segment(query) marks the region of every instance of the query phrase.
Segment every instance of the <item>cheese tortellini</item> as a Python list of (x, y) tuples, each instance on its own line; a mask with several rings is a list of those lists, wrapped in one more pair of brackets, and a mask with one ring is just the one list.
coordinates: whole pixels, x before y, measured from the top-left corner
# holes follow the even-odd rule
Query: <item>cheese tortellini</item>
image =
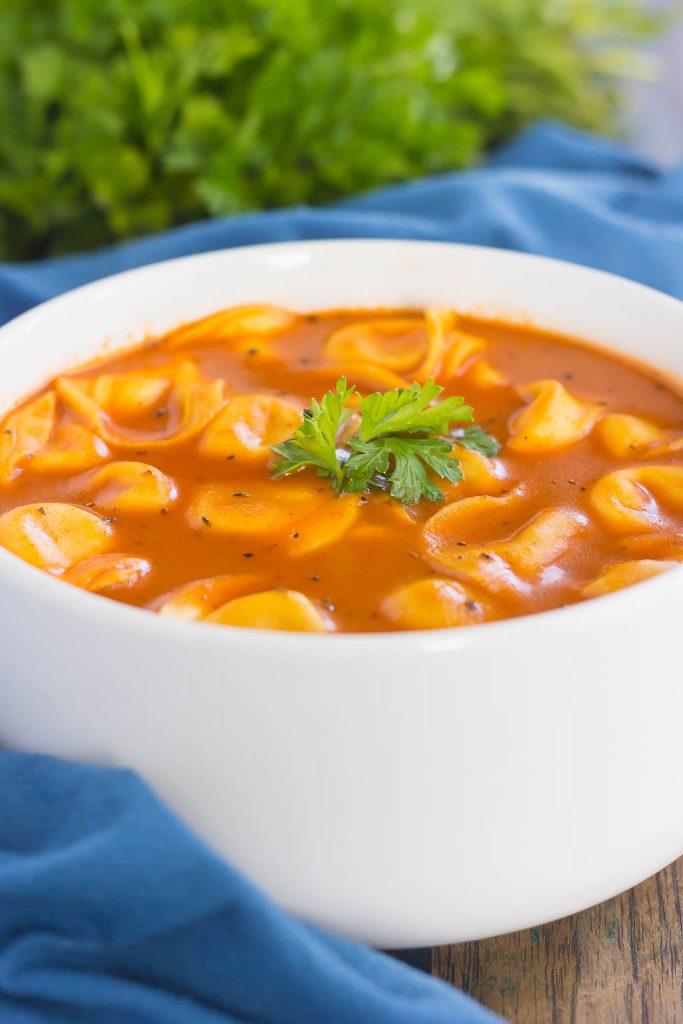
[(558, 380), (538, 380), (521, 389), (522, 396), (529, 399), (528, 406), (514, 416), (510, 424), (510, 438), (508, 445), (512, 451), (539, 455), (569, 447), (582, 439), (591, 431), (599, 412), (599, 407), (575, 398)]
[(80, 561), (101, 553), (109, 547), (112, 532), (111, 525), (106, 519), (86, 509), (66, 503), (46, 502), (40, 505), (36, 504), (16, 507), (0, 516), (0, 545), (34, 566), (56, 573), (70, 568)]
[(320, 633), (329, 631), (329, 627), (324, 617), (309, 598), (300, 592), (289, 590), (270, 590), (236, 598), (228, 602), (206, 617), (204, 621), (215, 624), (264, 629)]
[(590, 498), (593, 509), (603, 522), (616, 534), (629, 534), (646, 532), (665, 524), (667, 513), (683, 513), (683, 466), (669, 465), (647, 465), (616, 470), (599, 479), (592, 489)]
[(86, 482), (86, 492), (90, 494), (97, 509), (115, 512), (155, 512), (167, 507), (177, 498), (177, 489), (174, 481), (155, 467), (142, 462), (128, 461), (110, 463), (91, 474)]
[(109, 449), (103, 440), (83, 423), (61, 417), (58, 409), (56, 392), (52, 389), (9, 416), (0, 435), (0, 483), (9, 483), (29, 468), (32, 474), (61, 475), (75, 474), (103, 462), (109, 454)]
[[(430, 564), (494, 593), (523, 594), (528, 591), (530, 582), (548, 568), (560, 569), (562, 559), (575, 539), (587, 525), (587, 518), (575, 510), (561, 507), (545, 509), (528, 518), (519, 516), (526, 504), (520, 496), (514, 494), (503, 497), (477, 496), (454, 502), (433, 515), (425, 524), (423, 539), (425, 555)], [(484, 534), (484, 542), (478, 540)]]
[(491, 600), (484, 601), (454, 580), (445, 578), (421, 579), (398, 588), (383, 599), (379, 607), (383, 616), (397, 628), (410, 630), (440, 628), (469, 625), (495, 617)]
[(90, 592), (99, 593), (123, 589), (130, 589), (151, 572), (151, 565), (146, 559), (118, 553), (103, 553), (78, 562), (62, 574), (62, 579)]
[[(57, 391), (62, 400), (84, 419), (106, 443), (123, 448), (166, 447), (188, 440), (200, 432), (218, 411), (224, 402), (225, 382), (221, 379), (205, 380), (194, 362), (187, 359), (166, 370), (129, 375), (104, 375), (98, 378), (59, 378), (56, 383)], [(155, 426), (137, 426), (135, 420), (152, 412)]]
[(581, 592), (583, 597), (596, 597), (605, 595), (658, 575), (679, 565), (676, 561), (659, 561), (651, 559), (642, 559), (616, 563), (609, 566), (594, 580), (582, 587)]
[(340, 539), (356, 520), (359, 510), (359, 498), (353, 494), (336, 498), (329, 487), (316, 487), (308, 481), (267, 481), (204, 485), (198, 491), (188, 508), (188, 521), (193, 529), (265, 544), (276, 542), (292, 557), (308, 555)]
[(289, 437), (301, 421), (302, 409), (272, 395), (232, 395), (222, 409), (206, 427), (199, 442), (199, 450), (202, 454), (223, 459), (232, 454), (238, 456), (241, 460), (265, 462), (272, 456), (272, 447)]
[(154, 606), (161, 615), (174, 617), (187, 621), (198, 621), (206, 618), (218, 609), (232, 600), (250, 593), (266, 589), (268, 582), (268, 576), (256, 574), (243, 574), (239, 575), (224, 575), (195, 581), (182, 585), (169, 594), (163, 596)]

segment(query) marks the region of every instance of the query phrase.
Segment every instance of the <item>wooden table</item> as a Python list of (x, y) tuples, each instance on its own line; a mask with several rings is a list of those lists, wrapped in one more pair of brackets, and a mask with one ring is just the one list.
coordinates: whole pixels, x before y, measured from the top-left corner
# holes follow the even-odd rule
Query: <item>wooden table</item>
[(432, 973), (458, 986), (514, 1024), (683, 1024), (683, 858), (629, 892), (596, 907), (558, 922), (490, 940), (442, 947), (424, 953)]

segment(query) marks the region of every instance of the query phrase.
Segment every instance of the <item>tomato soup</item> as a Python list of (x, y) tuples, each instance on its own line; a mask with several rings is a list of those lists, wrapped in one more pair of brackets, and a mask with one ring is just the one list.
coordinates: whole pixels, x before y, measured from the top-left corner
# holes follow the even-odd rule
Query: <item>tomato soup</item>
[[(59, 378), (6, 415), (0, 427), (0, 544), (28, 562), (76, 586), (167, 616), (231, 625), (319, 632), (387, 631), (461, 626), (541, 611), (595, 598), (673, 567), (683, 559), (683, 395), (657, 371), (581, 342), (510, 324), (478, 320), (443, 310), (335, 311), (305, 315), (265, 306), (232, 308)], [(390, 495), (386, 473), (376, 473), (360, 492), (344, 492), (309, 467), (275, 478), (273, 449), (288, 440), (341, 375), (354, 387), (338, 438), (340, 451), (357, 423), (363, 397), (376, 392), (397, 392), (432, 379), (443, 389), (434, 404), (459, 395), (474, 409), (474, 422), (499, 443), (495, 455), (467, 448), (457, 428), (449, 434), (450, 457), (459, 461), (462, 479), (436, 479), (444, 500), (400, 501)]]

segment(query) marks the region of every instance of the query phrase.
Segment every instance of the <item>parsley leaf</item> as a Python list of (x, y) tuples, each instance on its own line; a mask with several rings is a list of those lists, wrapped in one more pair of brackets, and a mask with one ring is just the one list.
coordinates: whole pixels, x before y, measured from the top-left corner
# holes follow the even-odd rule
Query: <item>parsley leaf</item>
[(452, 444), (443, 438), (405, 437), (384, 437), (367, 442), (353, 438), (349, 443), (353, 453), (346, 464), (347, 478), (345, 486), (347, 490), (355, 492), (366, 490), (376, 473), (385, 475), (389, 472), (391, 496), (407, 504), (414, 504), (424, 497), (433, 502), (444, 501), (444, 495), (427, 474), (427, 468), (431, 468), (439, 477), (455, 482), (463, 478), (458, 460), (452, 457)]
[(350, 389), (344, 377), (340, 377), (333, 392), (327, 392), (320, 402), (312, 398), (310, 408), (305, 410), (302, 424), (295, 431), (292, 437), (272, 449), (280, 458), (274, 462), (275, 477), (289, 474), (305, 466), (313, 467), (318, 475), (331, 477), (337, 494), (341, 494), (344, 488), (344, 470), (337, 453), (337, 435), (340, 428), (353, 411), (344, 407), (347, 399), (355, 389), (353, 385)]
[[(471, 425), (473, 411), (461, 397), (450, 397), (433, 405), (443, 389), (430, 379), (423, 386), (416, 382), (406, 388), (371, 394), (361, 400), (358, 436), (351, 437), (340, 450), (337, 446), (340, 428), (352, 413), (344, 406), (353, 390), (342, 376), (337, 383), (336, 391), (327, 393), (319, 402), (312, 400), (310, 409), (305, 411), (303, 422), (290, 439), (272, 448), (280, 457), (274, 464), (275, 476), (287, 475), (305, 466), (313, 467), (319, 476), (330, 476), (337, 494), (363, 492), (373, 485), (389, 491), (393, 497), (407, 504), (415, 504), (423, 498), (435, 502), (444, 501), (444, 494), (432, 479), (429, 472), (452, 483), (463, 478), (460, 463), (454, 456), (454, 446), (459, 445), (490, 456), (498, 451), (498, 442), (479, 427)], [(470, 424), (452, 431), (453, 423)]]
[(454, 435), (454, 439), (457, 444), (486, 456), (493, 456), (497, 454), (500, 449), (500, 445), (498, 441), (479, 426), (472, 425), (463, 428)]
[(362, 420), (360, 434), (361, 440), (368, 441), (381, 435), (392, 434), (417, 433), (436, 436), (446, 434), (451, 422), (468, 422), (472, 420), (473, 408), (465, 405), (462, 397), (451, 397), (435, 405), (429, 404), (444, 390), (431, 379), (422, 385), (415, 382), (407, 389), (395, 389), (382, 393), (371, 394), (361, 401)]

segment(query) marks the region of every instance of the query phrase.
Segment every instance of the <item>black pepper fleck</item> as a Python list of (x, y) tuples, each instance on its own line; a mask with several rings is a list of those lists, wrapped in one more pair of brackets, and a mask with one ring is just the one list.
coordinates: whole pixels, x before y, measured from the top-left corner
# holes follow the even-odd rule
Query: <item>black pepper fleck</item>
[(209, 519), (204, 515), (202, 515), (201, 518), (202, 523), (207, 526), (211, 526), (211, 523)]
[(242, 557), (247, 558), (252, 558), (253, 556), (253, 552), (246, 552), (242, 554)]
[(311, 578), (310, 579), (315, 582), (318, 582), (320, 578), (318, 575), (313, 575), (309, 577)]
[(232, 496), (235, 497), (244, 497), (248, 496), (246, 492), (233, 492)]
[(39, 509), (40, 514), (45, 515), (46, 515), (46, 511), (44, 507), (40, 506)]

